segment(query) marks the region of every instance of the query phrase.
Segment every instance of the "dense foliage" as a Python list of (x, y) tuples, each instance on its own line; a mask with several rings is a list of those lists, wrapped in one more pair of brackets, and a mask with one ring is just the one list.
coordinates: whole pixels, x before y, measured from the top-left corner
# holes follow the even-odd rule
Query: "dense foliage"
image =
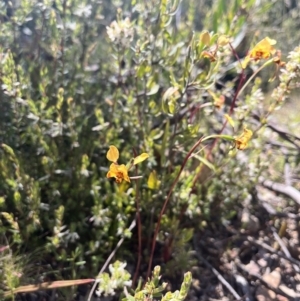
[[(275, 110), (280, 108), (290, 90), (300, 77), (300, 49), (296, 48), (283, 63), (272, 36), (266, 47), (254, 48), (265, 36), (252, 33), (259, 16), (271, 8), (263, 5), (257, 6), (255, 1), (194, 1), (140, 0), (124, 1), (75, 0), (53, 1), (23, 0), (1, 2), (0, 63), (1, 84), (0, 97), (1, 106), (0, 115), (0, 269), (5, 272), (0, 274), (0, 289), (7, 291), (22, 285), (51, 280), (61, 280), (96, 277), (99, 270), (120, 240), (125, 238), (114, 259), (127, 262), (130, 273), (124, 271), (125, 265), (110, 266), (111, 272), (120, 267), (123, 272), (118, 286), (113, 286), (108, 274), (101, 274), (100, 292), (114, 293), (115, 289), (137, 282), (138, 275), (146, 278), (155, 265), (161, 265), (163, 275), (172, 281), (177, 274), (182, 281), (184, 272), (189, 271), (196, 262), (188, 251), (194, 250), (191, 240), (195, 234), (209, 229), (218, 232), (238, 221), (238, 228), (248, 228), (239, 215), (246, 203), (251, 212), (255, 212), (255, 187), (261, 175), (268, 176), (272, 151), (264, 144), (269, 135), (268, 120)], [(129, 175), (133, 179), (119, 183), (106, 177), (110, 164), (105, 155), (112, 144), (119, 150), (119, 163), (125, 164), (142, 153), (147, 153), (149, 158), (130, 169)], [(269, 79), (273, 80), (272, 96), (266, 96), (261, 89)], [(170, 297), (180, 300), (187, 295), (185, 289), (183, 295)], [(137, 224), (134, 230), (128, 228), (135, 219)], [(248, 129), (254, 136), (244, 138)], [(242, 64), (248, 52), (249, 63)], [(259, 79), (258, 72), (267, 70)], [(31, 266), (39, 269), (32, 274)]]

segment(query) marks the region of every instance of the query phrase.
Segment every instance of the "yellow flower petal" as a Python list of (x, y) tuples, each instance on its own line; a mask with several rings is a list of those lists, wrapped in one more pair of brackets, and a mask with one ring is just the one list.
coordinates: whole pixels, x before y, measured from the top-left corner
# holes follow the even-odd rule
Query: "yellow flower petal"
[(263, 40), (266, 40), (268, 44), (272, 45), (272, 46), (276, 44), (278, 42), (274, 39), (270, 39), (269, 37), (267, 37)]
[(119, 158), (119, 152), (117, 148), (113, 145), (111, 145), (107, 153), (107, 156), (106, 156), (108, 160), (116, 163)]
[(269, 58), (271, 54), (274, 54), (276, 50), (274, 50), (276, 49), (272, 46), (276, 44), (276, 40), (273, 40), (267, 37), (266, 37), (258, 43), (255, 46), (250, 52), (249, 54), (250, 58), (254, 58), (256, 60)]
[(135, 165), (140, 163), (147, 159), (149, 156), (147, 153), (142, 153), (142, 154), (138, 156), (135, 158), (134, 157), (134, 161), (133, 164)]
[(127, 169), (125, 165), (124, 164), (120, 165), (116, 164), (117, 163), (112, 163), (110, 166), (110, 168), (107, 174), (107, 178), (115, 177), (117, 183), (121, 183), (124, 180), (128, 182), (130, 182), (130, 178), (129, 178)]
[(153, 189), (157, 189), (159, 186), (159, 182), (157, 178), (157, 174), (155, 170), (153, 170), (150, 174), (147, 182), (148, 188)]
[(253, 59), (257, 61), (261, 59), (267, 59), (276, 52), (276, 49), (272, 46), (276, 44), (276, 40), (271, 39), (267, 37), (262, 40), (256, 44), (246, 57), (242, 63), (242, 68), (245, 69), (250, 60)]
[(225, 99), (224, 95), (219, 95), (221, 96), (216, 95), (213, 91), (209, 90), (207, 90), (207, 91), (212, 97), (214, 101), (214, 106), (219, 109), (224, 105)]
[(231, 126), (234, 128), (234, 122), (232, 118), (230, 118), (232, 117), (227, 114), (224, 114), (224, 116)]
[(229, 43), (229, 39), (226, 35), (222, 35), (219, 37), (217, 42), (219, 46), (224, 46), (228, 44)]
[(113, 162), (110, 166), (109, 171), (108, 171), (106, 176), (107, 178), (116, 177), (117, 175), (118, 169), (117, 167), (118, 165), (114, 163)]
[(245, 128), (243, 133), (237, 138), (235, 140), (235, 144), (236, 148), (240, 150), (244, 150), (247, 146), (249, 141), (251, 138), (253, 134), (252, 131)]
[(125, 165), (123, 164), (121, 165), (119, 165), (118, 169), (121, 174), (122, 172), (122, 177), (125, 181), (130, 182), (130, 179), (128, 175), (128, 171)]
[(215, 62), (217, 60), (216, 53), (214, 52), (215, 53), (207, 51), (203, 51), (201, 55), (202, 57), (207, 58), (212, 62)]
[(211, 37), (210, 36), (209, 32), (207, 31), (203, 31), (200, 35), (200, 41), (203, 45), (208, 46), (209, 46)]

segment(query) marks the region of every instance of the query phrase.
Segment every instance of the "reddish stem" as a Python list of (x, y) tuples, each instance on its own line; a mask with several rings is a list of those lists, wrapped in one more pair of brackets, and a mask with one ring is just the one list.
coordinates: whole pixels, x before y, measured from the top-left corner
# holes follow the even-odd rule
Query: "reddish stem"
[[(137, 264), (134, 275), (132, 283), (132, 287), (134, 287), (135, 284), (137, 279), (140, 267), (141, 262), (142, 244), (142, 229), (140, 211), (139, 195), (138, 192), (139, 192), (138, 185), (138, 181), (136, 181), (136, 199), (135, 197), (136, 205), (136, 214), (137, 220), (138, 240), (138, 257)], [(134, 149), (134, 157), (138, 156), (137, 155), (136, 151)], [(136, 164), (136, 176), (138, 173), (138, 168)]]
[(190, 150), (186, 156), (181, 167), (179, 172), (172, 184), (168, 194), (164, 203), (158, 219), (154, 234), (152, 243), (152, 247), (148, 266), (147, 277), (146, 279), (149, 279), (151, 272), (152, 265), (155, 247), (156, 245), (156, 240), (160, 227), (161, 220), (164, 213), (168, 204), (170, 198), (175, 187), (184, 168), (189, 158), (194, 151), (200, 144), (202, 141), (203, 137), (201, 137), (194, 145)]
[[(232, 115), (237, 99), (238, 94), (244, 83), (245, 79), (244, 69), (242, 67), (242, 73), (240, 74), (240, 78), (238, 86), (232, 101), (231, 104), (229, 112), (229, 116)], [(220, 138), (216, 138), (213, 142), (213, 143), (206, 155), (206, 159), (210, 157), (214, 147), (215, 147), (219, 139)], [(196, 175), (193, 181), (193, 187), (191, 191), (195, 191), (195, 186), (201, 174), (201, 168), (198, 173)], [(233, 48), (230, 42), (229, 44), (231, 49), (234, 55), (237, 59), (241, 66), (241, 62), (236, 52)], [(219, 133), (221, 135), (225, 128), (228, 122), (227, 119), (226, 119)]]

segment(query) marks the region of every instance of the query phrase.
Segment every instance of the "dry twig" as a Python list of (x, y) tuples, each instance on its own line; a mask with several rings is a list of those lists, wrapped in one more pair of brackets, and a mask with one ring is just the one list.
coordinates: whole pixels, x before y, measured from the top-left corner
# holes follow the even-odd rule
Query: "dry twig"
[(277, 256), (282, 258), (290, 262), (299, 266), (300, 266), (300, 261), (297, 260), (291, 257), (287, 257), (285, 254), (280, 251), (278, 251), (273, 248), (265, 243), (262, 242), (258, 240), (256, 240), (252, 237), (248, 236), (247, 239), (249, 242), (257, 246), (259, 246), (263, 248), (273, 254), (276, 254)]
[(259, 274), (251, 272), (242, 264), (238, 258), (237, 259), (236, 257), (235, 262), (238, 268), (242, 271), (246, 273), (252, 277), (258, 280), (266, 287), (271, 290), (278, 295), (281, 295), (289, 299), (290, 301), (291, 296), (286, 293), (279, 288), (276, 288), (272, 286), (262, 278)]
[(281, 218), (287, 218), (298, 221), (300, 220), (300, 215), (297, 215), (293, 213), (287, 212), (278, 212), (267, 202), (260, 199), (259, 199), (261, 203), (264, 208), (270, 215), (275, 216)]
[[(292, 258), (292, 257), (290, 253), (285, 245), (283, 241), (277, 233), (275, 228), (273, 227), (271, 227), (272, 232), (274, 237), (280, 246), (283, 252), (287, 258)], [(293, 266), (296, 272), (300, 272), (300, 268), (299, 267), (300, 265), (298, 264), (293, 263)]]
[(196, 251), (196, 256), (198, 257), (199, 261), (202, 261), (214, 274), (218, 279), (230, 292), (234, 297), (236, 300), (240, 300), (241, 298), (237, 292), (234, 289), (224, 278), (207, 260), (200, 255), (200, 251), (198, 247), (196, 238), (196, 234), (195, 234), (193, 239), (194, 247)]
[(270, 180), (267, 180), (262, 177), (260, 177), (259, 181), (261, 185), (271, 190), (285, 195), (289, 197), (295, 201), (299, 206), (300, 204), (300, 193), (298, 190), (291, 186), (286, 185), (281, 183), (277, 183)]

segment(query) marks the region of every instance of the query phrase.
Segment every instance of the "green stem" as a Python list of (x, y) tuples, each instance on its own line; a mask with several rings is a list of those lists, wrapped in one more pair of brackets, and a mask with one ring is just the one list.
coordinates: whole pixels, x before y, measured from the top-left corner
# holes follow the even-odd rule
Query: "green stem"
[(239, 91), (237, 95), (237, 97), (241, 94), (248, 85), (257, 74), (264, 68), (272, 63), (273, 63), (273, 59), (271, 59), (266, 62), (260, 67), (256, 70), (248, 80)]
[(229, 135), (222, 135), (214, 134), (216, 135), (211, 135), (206, 137), (202, 139), (202, 143), (203, 142), (210, 139), (218, 138), (226, 140), (233, 141), (235, 140), (235, 138)]

